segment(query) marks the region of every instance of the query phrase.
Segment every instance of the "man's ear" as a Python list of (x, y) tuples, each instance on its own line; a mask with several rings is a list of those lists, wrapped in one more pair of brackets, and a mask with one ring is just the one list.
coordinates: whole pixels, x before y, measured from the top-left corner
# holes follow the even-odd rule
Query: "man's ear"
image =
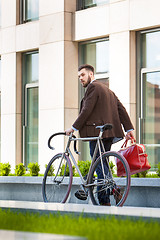
[(89, 71), (89, 75), (92, 79), (93, 76), (93, 72), (91, 71)]

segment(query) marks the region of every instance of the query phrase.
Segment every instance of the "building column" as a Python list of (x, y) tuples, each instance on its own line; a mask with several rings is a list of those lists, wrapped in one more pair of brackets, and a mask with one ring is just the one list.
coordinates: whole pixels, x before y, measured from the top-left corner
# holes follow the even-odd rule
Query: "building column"
[(10, 1), (6, 0), (1, 2), (1, 11), (2, 15), (1, 22), (1, 68), (2, 69), (1, 76), (2, 81), (1, 86), (1, 162), (9, 162), (11, 166), (13, 171), (15, 167), (16, 157), (16, 61), (15, 42), (15, 38), (16, 16), (16, 0)]
[(46, 1), (40, 0), (40, 18), (39, 22), (40, 30), (39, 63), (39, 163), (41, 168), (41, 172), (44, 172), (45, 166), (56, 152), (60, 152), (64, 150), (64, 137), (61, 136), (54, 139), (53, 144), (55, 148), (54, 152), (47, 147), (48, 138), (54, 133), (59, 132), (63, 132), (65, 128), (70, 126), (72, 120), (68, 123), (68, 119), (72, 118), (74, 119), (77, 113), (78, 105), (77, 101), (78, 97), (78, 85), (77, 74), (75, 70), (75, 66), (78, 67), (78, 52), (77, 45), (72, 42), (72, 15), (75, 10), (76, 5), (75, 1), (64, 0), (56, 1)]

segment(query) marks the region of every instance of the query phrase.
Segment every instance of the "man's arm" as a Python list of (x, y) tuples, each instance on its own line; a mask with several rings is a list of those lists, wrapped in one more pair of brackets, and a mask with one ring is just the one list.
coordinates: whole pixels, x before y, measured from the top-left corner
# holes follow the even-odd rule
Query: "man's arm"
[(88, 118), (94, 109), (95, 105), (97, 101), (97, 93), (95, 85), (91, 84), (88, 87), (85, 98), (83, 106), (79, 115), (75, 122), (74, 122), (72, 127), (78, 130), (80, 130), (82, 127), (86, 122)]

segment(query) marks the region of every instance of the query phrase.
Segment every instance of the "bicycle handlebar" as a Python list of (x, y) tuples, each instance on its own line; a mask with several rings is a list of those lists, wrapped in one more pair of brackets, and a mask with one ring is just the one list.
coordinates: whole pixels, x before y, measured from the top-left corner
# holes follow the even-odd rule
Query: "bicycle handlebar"
[[(50, 144), (53, 137), (60, 135), (66, 135), (66, 133), (64, 132), (60, 132), (56, 133), (50, 136), (48, 140), (48, 147), (53, 150), (56, 149), (50, 145), (52, 144)], [(77, 142), (75, 139), (74, 144), (74, 150), (76, 154), (80, 154), (77, 150), (76, 146), (76, 142)], [(74, 138), (76, 138), (76, 136), (74, 135), (71, 136)]]

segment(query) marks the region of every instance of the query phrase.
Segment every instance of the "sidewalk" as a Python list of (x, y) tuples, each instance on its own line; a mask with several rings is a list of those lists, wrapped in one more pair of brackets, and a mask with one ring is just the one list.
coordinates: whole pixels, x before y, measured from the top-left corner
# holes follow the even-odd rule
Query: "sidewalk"
[(86, 240), (86, 238), (77, 237), (71, 236), (61, 235), (53, 234), (35, 233), (24, 232), (16, 231), (4, 230), (0, 230), (0, 240), (32, 240)]
[(22, 211), (27, 211), (44, 213), (45, 214), (59, 212), (63, 214), (76, 214), (78, 215), (82, 213), (84, 214), (84, 215), (96, 217), (95, 216), (101, 217), (102, 216), (110, 216), (121, 217), (142, 218), (150, 220), (151, 219), (160, 221), (160, 208), (154, 208), (132, 207), (116, 207), (98, 206), (86, 204), (74, 204), (68, 203), (64, 204), (56, 203), (32, 202), (26, 201), (12, 201), (0, 200), (0, 208), (4, 209), (8, 209)]

